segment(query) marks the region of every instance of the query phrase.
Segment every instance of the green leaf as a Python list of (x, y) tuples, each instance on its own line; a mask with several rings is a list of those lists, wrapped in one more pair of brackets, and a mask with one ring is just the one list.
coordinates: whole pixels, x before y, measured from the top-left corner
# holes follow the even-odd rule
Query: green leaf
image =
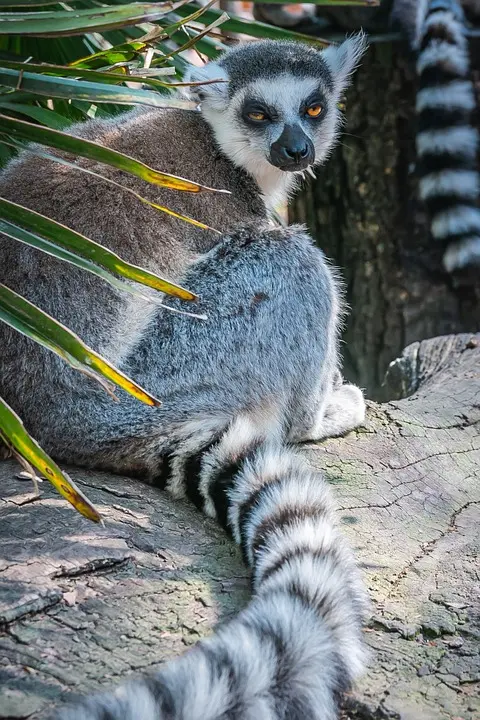
[(114, 45), (113, 47), (103, 50), (97, 52), (69, 63), (69, 67), (75, 67), (87, 69), (97, 69), (115, 65), (124, 62), (130, 62), (134, 60), (149, 47), (155, 45), (166, 33), (164, 30), (155, 26), (159, 33), (158, 37), (153, 32), (143, 36), (137, 40)]
[[(31, 57), (42, 61), (57, 64), (67, 64), (71, 61), (96, 51), (96, 46), (88, 36), (63, 37), (54, 39), (48, 38), (37, 38), (30, 36), (8, 35), (0, 35), (0, 50), (15, 56), (5, 58), (12, 60), (26, 60)], [(115, 31), (123, 34), (126, 30)]]
[(59, 0), (0, 0), (0, 7), (6, 7), (4, 8), (13, 7), (25, 7), (42, 6), (46, 6), (55, 4), (59, 5)]
[(42, 37), (59, 37), (65, 35), (71, 36), (144, 23), (149, 23), (159, 19), (184, 4), (187, 0), (176, 3), (134, 3), (116, 6), (103, 6), (92, 8), (65, 11), (57, 10), (33, 12), (24, 12), (0, 13), (0, 34)]
[(90, 69), (96, 69), (114, 65), (121, 62), (130, 62), (139, 56), (147, 48), (147, 43), (137, 41), (133, 41), (128, 43), (124, 43), (105, 50), (100, 51), (70, 63), (71, 67)]
[(0, 131), (14, 138), (35, 142), (107, 164), (134, 175), (152, 184), (176, 190), (197, 193), (202, 191), (223, 192), (229, 192), (224, 190), (216, 190), (173, 175), (162, 173), (133, 158), (89, 140), (72, 136), (65, 133), (36, 125), (0, 114)]
[(185, 17), (170, 25), (166, 26), (162, 28), (164, 33), (170, 36), (179, 29), (187, 23), (195, 21), (200, 17), (213, 5), (218, 1), (216, 0), (209, 0), (206, 5), (202, 6), (197, 10), (191, 14)]
[[(111, 103), (131, 105), (138, 104), (159, 107), (170, 107), (191, 110), (195, 109), (195, 104), (189, 101), (176, 99), (169, 95), (162, 95), (158, 93), (139, 89), (135, 89), (102, 83), (89, 82), (87, 81), (40, 74), (0, 67), (0, 85), (32, 93), (50, 98), (55, 97), (60, 98), (86, 100), (95, 103)], [(108, 82), (125, 82), (128, 78), (122, 75), (117, 79), (109, 75)], [(143, 81), (152, 84), (162, 84), (154, 79)], [(81, 69), (77, 75), (88, 72)], [(76, 75), (75, 70), (71, 74)], [(140, 82), (134, 78), (134, 82)]]
[(89, 168), (68, 161), (63, 158), (56, 156), (41, 150), (37, 147), (34, 148), (14, 143), (9, 143), (8, 140), (3, 140), (0, 135), (0, 142), (11, 145), (17, 149), (23, 150), (28, 149), (28, 152), (69, 167), (77, 171), (85, 173), (102, 180), (102, 181), (113, 185), (118, 188), (123, 192), (127, 192), (136, 198), (141, 202), (159, 211), (177, 219), (186, 222), (204, 230), (209, 230), (220, 235), (219, 231), (207, 225), (188, 216), (183, 215), (149, 200), (133, 190), (110, 178), (97, 173)]
[(139, 296), (150, 302), (157, 302), (161, 307), (164, 304), (153, 295), (147, 295), (140, 290), (137, 286), (120, 280), (94, 263), (79, 256), (66, 249), (35, 234), (5, 220), (0, 219), (0, 232), (13, 239), (17, 240), (59, 259), (69, 263), (79, 268), (87, 271), (97, 276), (106, 281), (118, 290)]
[[(230, 15), (230, 19), (225, 22), (222, 26), (222, 30), (228, 32), (242, 34), (257, 38), (278, 39), (288, 39), (306, 42), (310, 44), (324, 46), (329, 44), (328, 42), (308, 35), (281, 28), (271, 26), (267, 24)], [(222, 12), (215, 10), (209, 10), (204, 13), (203, 17), (206, 22), (212, 22), (221, 16)], [(186, 17), (188, 10), (186, 7), (176, 8), (175, 14)]]
[[(110, 383), (114, 383), (149, 406), (160, 406), (160, 401), (146, 391), (81, 341), (77, 335), (49, 315), (9, 288), (0, 283), (0, 320), (55, 353), (73, 367), (96, 380), (113, 396)], [(105, 382), (104, 377), (110, 382)]]
[[(150, 70), (144, 70), (144, 75), (141, 68), (135, 69), (135, 74), (128, 72), (125, 68), (119, 68), (115, 71), (109, 71), (101, 72), (78, 67), (44, 64), (23, 63), (10, 61), (0, 61), (0, 67), (19, 71), (22, 75), (20, 79), (20, 88), (25, 89), (22, 80), (27, 70), (36, 74), (43, 74), (56, 77), (64, 77), (83, 78), (91, 83), (97, 80), (107, 84), (132, 83), (148, 84), (154, 87), (163, 88), (170, 88), (169, 84), (158, 80), (154, 77), (149, 77)], [(156, 72), (163, 75), (163, 70), (159, 68)], [(127, 104), (132, 104), (137, 101), (133, 99)], [(166, 105), (171, 106), (169, 101), (165, 99)], [(120, 101), (113, 97), (113, 101), (117, 103)], [(79, 86), (76, 82), (74, 87)], [(123, 69), (124, 73), (119, 71)]]
[(12, 103), (0, 101), (0, 109), (7, 111), (24, 115), (54, 129), (63, 130), (71, 124), (71, 121), (63, 116), (51, 110), (35, 105), (29, 105), (21, 103)]
[(1, 143), (0, 148), (0, 168), (2, 168), (11, 160), (14, 155), (14, 152), (10, 150), (11, 149)]
[(162, 62), (163, 62), (180, 53), (194, 46), (212, 30), (227, 21), (229, 17), (228, 13), (223, 13), (221, 16), (207, 26), (200, 32), (191, 30), (189, 28), (189, 32), (192, 32), (192, 37), (182, 45), (173, 51), (161, 58)]
[(39, 234), (55, 245), (111, 273), (181, 299), (190, 301), (196, 299), (195, 295), (189, 291), (179, 286), (169, 282), (150, 272), (142, 269), (125, 261), (112, 251), (79, 233), (41, 214), (0, 197), (0, 217), (14, 225), (20, 226), (34, 234), (38, 238)]
[[(136, 104), (186, 108), (191, 110), (195, 108), (194, 104), (182, 100), (178, 101), (172, 96), (166, 95), (160, 97), (155, 93), (146, 93), (142, 90), (134, 90), (122, 88), (120, 96), (118, 90), (114, 89), (112, 98), (110, 89), (106, 89), (110, 96), (105, 100), (98, 100), (98, 94), (92, 96), (92, 87), (96, 80), (100, 81), (100, 86), (97, 82), (96, 87), (101, 87), (102, 95), (104, 90), (103, 84), (112, 85), (117, 85), (125, 83), (138, 83), (142, 85), (148, 85), (161, 91), (172, 88), (172, 83), (167, 83), (157, 79), (156, 75), (175, 75), (175, 69), (171, 67), (150, 69), (121, 67), (103, 72), (67, 65), (55, 65), (14, 62), (10, 60), (0, 60), (0, 80), (2, 69), (15, 70), (19, 72), (16, 88), (27, 89), (24, 82), (25, 72), (51, 76), (55, 78), (84, 78), (88, 83), (87, 91), (91, 97), (92, 102), (111, 102), (130, 105)], [(71, 93), (72, 82), (68, 82), (64, 87), (62, 83), (62, 97), (67, 97), (69, 100), (79, 96), (77, 90), (82, 92), (83, 101), (86, 84), (75, 82)], [(45, 90), (36, 90), (30, 82), (32, 92), (50, 97), (52, 93), (49, 81)], [(127, 93), (126, 101), (120, 97)], [(15, 86), (12, 80), (10, 87)]]
[[(378, 7), (381, 0), (302, 0), (302, 3), (313, 4), (321, 6), (334, 7), (349, 6)], [(293, 5), (298, 3), (285, 0), (253, 0), (254, 3), (271, 4)]]
[(49, 480), (61, 495), (79, 512), (87, 518), (96, 522), (101, 522), (101, 516), (93, 505), (66, 473), (62, 472), (56, 463), (45, 453), (37, 442), (27, 433), (21, 420), (9, 405), (0, 397), (0, 437), (7, 446), (11, 446), (20, 456), (37, 468), (44, 477)]

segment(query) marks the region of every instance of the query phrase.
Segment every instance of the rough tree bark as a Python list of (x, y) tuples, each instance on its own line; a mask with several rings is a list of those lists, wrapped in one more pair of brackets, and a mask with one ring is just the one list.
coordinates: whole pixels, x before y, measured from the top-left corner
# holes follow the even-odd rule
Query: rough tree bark
[(307, 224), (319, 245), (342, 271), (347, 287), (347, 299), (351, 308), (345, 335), (345, 375), (365, 388), (369, 397), (385, 399), (381, 383), (389, 363), (410, 343), (445, 334), (478, 331), (480, 323), (480, 284), (478, 270), (452, 279), (441, 268), (441, 250), (429, 236), (425, 214), (416, 199), (414, 169), (414, 80), (411, 67), (404, 48), (398, 44), (379, 43), (372, 44), (347, 99), (347, 127), (340, 146), (326, 166), (317, 173), (318, 179), (310, 183), (292, 204), (290, 220)]
[[(480, 334), (440, 338), (412, 345), (390, 370), (386, 386), (394, 397), (411, 396), (382, 405), (370, 404), (366, 426), (345, 438), (303, 448), (312, 464), (323, 469), (335, 489), (342, 524), (355, 549), (373, 600), (372, 616), (365, 637), (373, 652), (371, 668), (354, 696), (347, 698), (345, 710), (349, 718), (400, 718), (404, 720), (472, 720), (479, 717), (480, 637), (477, 557), (480, 495)], [(151, 671), (208, 632), (219, 616), (228, 617), (247, 600), (247, 576), (234, 545), (213, 524), (190, 507), (134, 480), (75, 469), (71, 474), (106, 516), (104, 530), (81, 518), (43, 482), (41, 499), (30, 503), (29, 489), (15, 477), (19, 468), (9, 460), (0, 464), (0, 626), (0, 719), (44, 718), (53, 705), (71, 695), (115, 683), (132, 672)]]

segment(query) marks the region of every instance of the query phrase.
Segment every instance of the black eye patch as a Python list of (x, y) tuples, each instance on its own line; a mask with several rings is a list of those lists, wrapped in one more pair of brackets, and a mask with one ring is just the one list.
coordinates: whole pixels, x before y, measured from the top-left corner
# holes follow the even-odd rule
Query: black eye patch
[(244, 101), (240, 113), (242, 120), (253, 128), (261, 128), (270, 123), (275, 122), (278, 118), (278, 112), (271, 106), (267, 105), (264, 101), (253, 98), (249, 98)]
[[(326, 112), (328, 108), (328, 103), (323, 93), (317, 90), (304, 100), (301, 104), (299, 111), (300, 116), (310, 120), (317, 122), (325, 117)], [(312, 108), (317, 108), (321, 107), (321, 112), (314, 116), (308, 115), (308, 110)]]

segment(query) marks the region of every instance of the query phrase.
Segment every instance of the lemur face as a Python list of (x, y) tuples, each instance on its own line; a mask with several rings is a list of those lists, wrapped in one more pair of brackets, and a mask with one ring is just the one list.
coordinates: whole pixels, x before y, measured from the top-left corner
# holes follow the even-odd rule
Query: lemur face
[(310, 78), (301, 80), (288, 75), (281, 75), (274, 82), (262, 79), (250, 84), (237, 94), (229, 113), (232, 118), (238, 143), (242, 142), (244, 152), (263, 160), (284, 172), (294, 172), (301, 171), (318, 161), (329, 147), (334, 133), (337, 110), (322, 82)]
[(220, 60), (192, 70), (189, 79), (193, 81), (218, 80), (222, 82), (192, 88), (190, 93), (199, 103), (203, 115), (211, 127), (222, 151), (235, 165), (243, 168), (256, 179), (262, 191), (266, 186), (271, 194), (274, 184), (285, 185), (282, 178), (289, 174), (301, 173), (308, 168), (323, 162), (334, 146), (341, 120), (338, 103), (352, 71), (366, 48), (364, 36), (360, 34), (350, 38), (338, 47), (330, 47), (322, 51), (305, 44), (288, 42), (262, 41), (238, 46), (224, 54)]

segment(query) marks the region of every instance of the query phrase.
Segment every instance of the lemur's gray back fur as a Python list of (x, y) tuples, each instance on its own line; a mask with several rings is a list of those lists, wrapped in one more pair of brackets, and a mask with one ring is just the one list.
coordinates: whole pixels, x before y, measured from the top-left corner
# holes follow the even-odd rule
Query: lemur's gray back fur
[[(161, 204), (195, 217), (222, 231), (222, 237), (190, 227), (148, 208), (100, 180), (27, 152), (10, 165), (0, 179), (1, 194), (50, 216), (110, 247), (128, 260), (174, 278), (200, 295), (195, 309), (208, 315), (205, 321), (174, 314), (142, 300), (128, 298), (97, 279), (26, 246), (1, 236), (0, 280), (50, 312), (162, 400), (161, 408), (146, 407), (121, 391), (119, 403), (113, 403), (93, 381), (77, 373), (51, 353), (0, 324), (2, 355), (0, 393), (22, 416), (27, 427), (52, 455), (66, 462), (140, 476), (170, 490), (177, 497), (185, 495), (210, 516), (215, 517), (237, 541), (253, 574), (254, 600), (239, 617), (153, 678), (138, 680), (116, 694), (94, 699), (60, 714), (64, 719), (157, 720), (297, 719), (334, 720), (340, 693), (349, 688), (364, 664), (361, 625), (365, 602), (356, 567), (334, 523), (328, 489), (321, 475), (312, 472), (286, 443), (341, 434), (361, 423), (365, 408), (359, 388), (343, 384), (338, 368), (338, 329), (342, 297), (333, 271), (301, 227), (274, 229), (267, 224), (264, 146), (256, 134), (247, 159), (226, 142), (225, 123), (234, 119), (233, 142), (248, 143), (249, 136), (236, 112), (238, 97), (250, 87), (243, 64), (258, 48), (237, 49), (220, 64), (199, 73), (222, 73), (240, 88), (237, 92), (211, 85), (195, 91), (203, 113), (137, 110), (113, 121), (92, 121), (73, 130), (164, 170), (233, 192), (230, 196), (193, 195), (167, 192), (109, 168), (94, 168)], [(303, 77), (304, 89), (316, 83), (324, 108), (323, 126), (294, 121), (311, 134), (318, 163), (330, 152), (340, 122), (335, 102), (358, 58), (364, 41), (352, 39), (339, 49), (309, 57), (322, 69), (321, 77)], [(275, 102), (279, 85), (264, 77), (253, 81), (255, 91)], [(288, 124), (302, 106), (289, 106), (280, 98), (274, 125)], [(279, 44), (278, 67), (292, 53), (292, 64), (301, 54), (299, 47)], [(282, 172), (273, 167), (269, 192)], [(250, 164), (257, 152), (260, 176)], [(275, 45), (264, 45), (275, 63)], [(288, 79), (288, 61), (279, 76)], [(241, 78), (234, 65), (241, 60)]]
[(445, 248), (444, 265), (448, 271), (458, 270), (472, 264), (480, 265), (480, 176), (478, 168), (479, 135), (472, 118), (476, 105), (476, 96), (472, 78), (464, 15), (458, 0), (395, 0), (393, 18), (404, 30), (417, 57), (416, 65), (418, 80), (416, 107), (417, 113), (417, 131), (416, 142), (420, 197), (425, 203), (430, 215), (432, 236)]

